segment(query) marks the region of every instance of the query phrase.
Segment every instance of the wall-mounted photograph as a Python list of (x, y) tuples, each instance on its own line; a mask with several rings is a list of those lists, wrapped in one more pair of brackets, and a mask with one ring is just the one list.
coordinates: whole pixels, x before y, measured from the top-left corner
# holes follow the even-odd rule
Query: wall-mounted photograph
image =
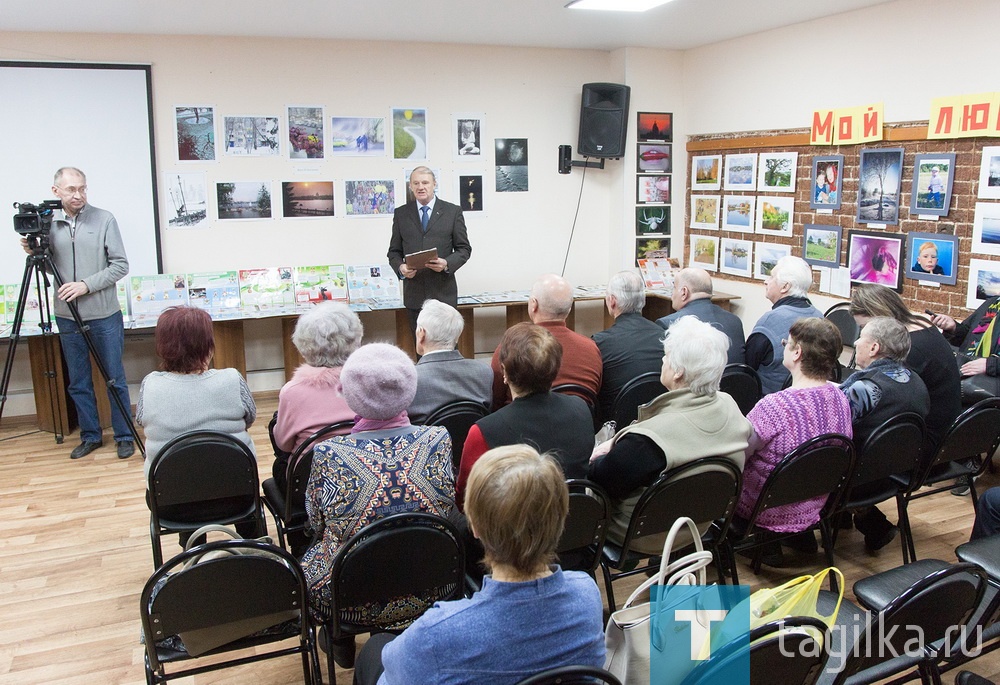
[(1000, 255), (1000, 203), (984, 203), (976, 202), (973, 229), (972, 251), (976, 253), (996, 255)]
[(792, 236), (794, 196), (759, 196), (757, 201), (756, 232), (763, 234), (787, 236)]
[(482, 175), (458, 175), (458, 197), (460, 205), (465, 212), (480, 212), (484, 210), (484, 197), (483, 192), (484, 184)]
[(392, 108), (391, 113), (393, 128), (392, 138), (393, 150), (393, 159), (405, 159), (413, 161), (427, 159), (427, 110), (423, 108), (402, 108)]
[(175, 106), (176, 137), (178, 161), (211, 161), (216, 159), (215, 142), (214, 108), (210, 106)]
[(708, 156), (692, 156), (691, 191), (721, 190), (721, 183), (722, 155), (710, 155)]
[(670, 219), (671, 206), (647, 206), (645, 207), (636, 207), (636, 236), (664, 235), (669, 234), (671, 226)]
[(753, 242), (748, 240), (728, 238), (722, 238), (720, 245), (721, 256), (719, 269), (722, 273), (749, 278), (753, 275), (753, 261), (752, 256)]
[(977, 309), (984, 301), (996, 296), (1000, 295), (1000, 262), (977, 259), (971, 259), (969, 266), (969, 277), (966, 307), (971, 310)]
[(671, 204), (671, 175), (636, 175), (637, 193), (637, 204)]
[(657, 255), (664, 254), (669, 254), (671, 242), (670, 238), (636, 238), (636, 260), (644, 259), (651, 258)]
[(772, 153), (761, 153), (759, 157), (757, 190), (761, 192), (794, 192), (796, 176), (797, 152), (774, 152)]
[(844, 155), (830, 155), (813, 157), (810, 193), (810, 208), (835, 210), (840, 209), (842, 201), (842, 184), (844, 161)]
[(725, 195), (723, 200), (722, 217), (722, 229), (750, 233), (754, 231), (756, 196)]
[(756, 187), (757, 154), (733, 154), (725, 156), (725, 169), (724, 184), (726, 190), (754, 191)]
[(316, 106), (288, 106), (287, 115), (289, 138), (289, 158), (294, 159), (300, 158), (319, 159), (324, 159), (324, 111), (322, 107)]
[(697, 266), (705, 269), (709, 271), (717, 271), (719, 238), (717, 237), (697, 235), (690, 235), (690, 253), (688, 266)]
[(791, 254), (791, 245), (780, 243), (775, 243), (755, 242), (754, 247), (754, 278), (761, 280), (766, 279), (770, 274), (779, 259), (783, 257)]
[(1000, 199), (1000, 146), (982, 147), (982, 153), (978, 192), (978, 197), (985, 199)]
[(951, 202), (956, 156), (953, 152), (940, 154), (915, 154), (910, 207), (911, 214), (936, 216), (944, 216), (948, 214)]
[(860, 223), (898, 224), (901, 177), (904, 152), (902, 148), (875, 148), (860, 150), (859, 188), (856, 219)]
[(392, 180), (345, 180), (345, 215), (350, 216), (359, 216), (392, 214), (395, 209), (395, 186)]
[(164, 173), (163, 178), (166, 191), (166, 203), (168, 210), (168, 228), (172, 229), (181, 228), (202, 228), (207, 226), (207, 186), (206, 173)]
[(334, 185), (332, 181), (292, 181), (282, 183), (282, 217), (289, 218), (330, 217), (334, 216)]
[(719, 222), (721, 202), (721, 196), (717, 195), (695, 195), (693, 193), (690, 197), (690, 227), (694, 228), (715, 230), (719, 230)]
[(860, 231), (849, 231), (848, 264), (851, 281), (856, 282), (886, 285), (897, 290), (901, 289), (902, 279), (905, 268), (903, 260), (903, 235)]
[(637, 140), (641, 142), (652, 141), (672, 142), (672, 113), (648, 112), (637, 112)]
[(256, 157), (280, 156), (279, 116), (251, 116), (225, 116), (223, 129), (225, 145), (225, 154), (229, 156)]
[(841, 231), (839, 226), (816, 224), (804, 224), (803, 258), (807, 263), (815, 266), (834, 267), (840, 267)]
[(959, 240), (957, 236), (944, 234), (912, 232), (907, 234), (906, 243), (906, 253), (909, 257), (906, 263), (905, 274), (907, 278), (950, 285), (955, 285), (957, 281)]
[(270, 182), (266, 181), (250, 181), (248, 182), (222, 182), (216, 183), (218, 210), (218, 219), (223, 220), (259, 219), (272, 217), (272, 200)]
[(331, 156), (385, 156), (385, 117), (366, 118), (362, 117), (331, 117), (330, 124), (330, 150)]
[(637, 172), (642, 173), (658, 172), (669, 173), (672, 171), (672, 146), (668, 143), (662, 144), (637, 144)]
[(528, 140), (524, 138), (497, 138), (495, 142), (495, 156), (496, 192), (525, 192), (529, 191), (528, 166)]
[(485, 118), (483, 114), (458, 114), (453, 116), (454, 136), (454, 159), (462, 161), (473, 161), (482, 158), (482, 131)]

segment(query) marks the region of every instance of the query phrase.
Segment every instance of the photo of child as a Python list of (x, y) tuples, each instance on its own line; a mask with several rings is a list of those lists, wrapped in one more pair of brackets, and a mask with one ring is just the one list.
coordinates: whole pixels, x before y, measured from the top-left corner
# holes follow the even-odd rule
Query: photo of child
[(843, 174), (843, 155), (833, 155), (831, 156), (817, 157), (813, 158), (813, 187), (810, 199), (810, 208), (817, 209), (839, 209), (841, 205), (841, 181)]
[(912, 267), (912, 271), (919, 273), (925, 273), (939, 275), (945, 275), (944, 269), (938, 262), (938, 247), (934, 242), (926, 241), (919, 246), (916, 261)]

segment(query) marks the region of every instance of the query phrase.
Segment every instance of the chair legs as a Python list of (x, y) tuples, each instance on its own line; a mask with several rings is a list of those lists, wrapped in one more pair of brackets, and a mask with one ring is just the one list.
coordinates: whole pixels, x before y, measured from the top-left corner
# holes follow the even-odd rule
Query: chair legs
[(609, 612), (612, 613), (617, 610), (613, 590), (613, 578), (610, 569), (606, 564), (602, 562), (601, 567), (604, 578)]

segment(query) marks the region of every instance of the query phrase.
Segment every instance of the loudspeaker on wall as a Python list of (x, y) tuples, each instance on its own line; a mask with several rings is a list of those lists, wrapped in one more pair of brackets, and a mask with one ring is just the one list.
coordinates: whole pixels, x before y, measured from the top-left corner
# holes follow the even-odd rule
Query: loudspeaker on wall
[(626, 85), (609, 83), (589, 83), (583, 85), (578, 146), (578, 153), (586, 157), (609, 158), (619, 158), (624, 156), (626, 142), (630, 87)]

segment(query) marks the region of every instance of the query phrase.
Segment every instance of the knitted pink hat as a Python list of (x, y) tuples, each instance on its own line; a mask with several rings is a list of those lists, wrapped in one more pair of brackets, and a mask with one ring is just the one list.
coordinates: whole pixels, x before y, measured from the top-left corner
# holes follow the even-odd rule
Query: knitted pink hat
[(365, 344), (351, 354), (343, 366), (340, 377), (343, 395), (350, 409), (363, 418), (381, 420), (391, 419), (407, 408), (412, 402), (416, 392), (417, 374), (412, 360), (400, 349), (394, 345), (382, 343)]

